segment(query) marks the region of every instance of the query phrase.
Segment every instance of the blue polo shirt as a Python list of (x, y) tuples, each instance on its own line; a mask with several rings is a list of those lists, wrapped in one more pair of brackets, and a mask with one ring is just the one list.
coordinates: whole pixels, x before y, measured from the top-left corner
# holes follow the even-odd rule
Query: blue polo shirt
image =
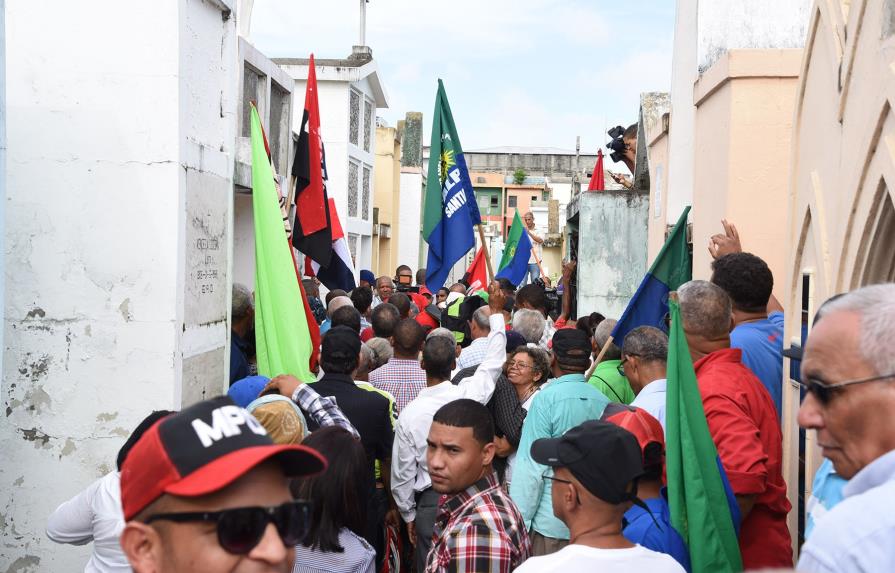
[(776, 311), (769, 314), (767, 319), (739, 324), (730, 334), (731, 347), (740, 349), (742, 353), (742, 363), (750, 369), (759, 379), (768, 391), (774, 404), (779, 418), (782, 408), (782, 363), (784, 316), (782, 312)]
[(662, 487), (662, 497), (643, 500), (650, 512), (634, 504), (625, 514), (623, 535), (630, 541), (652, 550), (670, 555), (689, 573), (691, 569), (689, 554), (686, 546), (680, 535), (672, 526), (670, 520), (670, 510), (668, 505), (666, 488)]

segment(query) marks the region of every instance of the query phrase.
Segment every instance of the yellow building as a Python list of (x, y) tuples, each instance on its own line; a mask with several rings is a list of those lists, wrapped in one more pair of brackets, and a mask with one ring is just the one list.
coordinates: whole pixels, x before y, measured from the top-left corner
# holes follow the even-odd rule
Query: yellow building
[(400, 135), (395, 127), (376, 126), (376, 133), (374, 180), (373, 239), (372, 260), (372, 271), (377, 277), (382, 275), (393, 276), (395, 269), (398, 265), (397, 258), (398, 238), (395, 227), (398, 221), (397, 215), (400, 211), (400, 174), (401, 146)]

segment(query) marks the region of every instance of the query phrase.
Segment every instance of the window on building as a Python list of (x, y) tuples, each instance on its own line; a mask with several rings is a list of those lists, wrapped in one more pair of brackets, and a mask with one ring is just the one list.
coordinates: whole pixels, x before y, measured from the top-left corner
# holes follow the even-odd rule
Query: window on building
[(496, 194), (490, 196), (490, 206), (493, 208), (497, 208), (499, 205), (499, 199), (497, 195)]
[(357, 264), (358, 235), (351, 233), (347, 233), (347, 239), (349, 251), (353, 263), (356, 268)]
[(362, 198), (361, 205), (361, 217), (365, 220), (369, 220), (369, 216), (371, 187), (371, 168), (365, 164), (363, 167), (363, 174), (361, 198)]
[(269, 139), (270, 149), (274, 164), (278, 170), (282, 170), (284, 164), (280, 162), (288, 152), (288, 141), (287, 137), (290, 131), (289, 120), (289, 111), (291, 100), (291, 94), (272, 81), (271, 85)]
[[(251, 137), (251, 104), (254, 102), (259, 105), (266, 100), (264, 89), (266, 85), (265, 76), (244, 62), (243, 72), (242, 113), (242, 137)], [(259, 114), (262, 114), (262, 109), (259, 108)]]
[(349, 161), (348, 178), (348, 217), (358, 217), (359, 192), (359, 181), (358, 183), (360, 167), (358, 163), (353, 161)]
[(364, 130), (364, 150), (370, 153), (372, 142), (372, 127), (374, 119), (373, 107), (373, 103), (370, 99), (365, 99), (364, 104), (364, 116), (363, 120)]
[(482, 176), (477, 176), (476, 181), (477, 183), (481, 184), (486, 183), (486, 178)]
[(531, 200), (533, 201), (537, 201), (539, 200), (539, 196), (535, 195), (532, 195)]
[(511, 208), (516, 208), (517, 206), (517, 197), (515, 196), (509, 196), (508, 199), (508, 207)]
[(361, 94), (354, 89), (350, 90), (349, 129), (349, 141), (356, 146), (360, 145), (361, 106)]

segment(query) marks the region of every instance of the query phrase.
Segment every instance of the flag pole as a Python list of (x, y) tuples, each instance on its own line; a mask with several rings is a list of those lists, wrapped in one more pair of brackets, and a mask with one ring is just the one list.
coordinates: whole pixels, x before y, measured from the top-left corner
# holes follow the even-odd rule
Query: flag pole
[(607, 339), (606, 343), (602, 347), (600, 352), (587, 372), (586, 371), (585, 378), (586, 380), (590, 378), (599, 363), (607, 351), (609, 347), (613, 342), (614, 338), (610, 335)]
[(484, 233), (481, 223), (476, 225), (484, 252), (488, 274), (489, 282), (494, 281), (494, 274), (490, 257), (490, 249), (486, 245)]

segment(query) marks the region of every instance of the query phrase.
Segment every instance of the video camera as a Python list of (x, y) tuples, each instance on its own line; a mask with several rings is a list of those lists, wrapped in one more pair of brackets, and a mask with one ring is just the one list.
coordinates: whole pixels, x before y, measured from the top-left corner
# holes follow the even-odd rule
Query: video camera
[(412, 277), (405, 275), (395, 277), (394, 281), (395, 287), (395, 292), (408, 293), (419, 293), (419, 286), (412, 286)]
[(607, 132), (612, 139), (607, 145), (606, 147), (612, 151), (610, 158), (616, 163), (622, 160), (623, 155), (625, 151), (626, 145), (623, 139), (625, 129), (621, 126), (616, 126)]

